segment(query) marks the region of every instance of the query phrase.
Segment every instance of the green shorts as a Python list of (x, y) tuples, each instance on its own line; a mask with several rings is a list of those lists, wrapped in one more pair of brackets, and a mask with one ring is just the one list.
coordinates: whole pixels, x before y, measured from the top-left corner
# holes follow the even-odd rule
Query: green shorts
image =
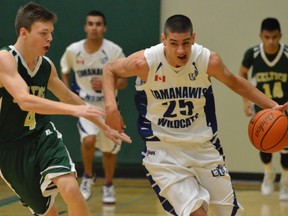
[(62, 139), (62, 135), (57, 131), (52, 122), (50, 122), (45, 128), (40, 135), (30, 140), (20, 143), (11, 144), (0, 151), (0, 172), (1, 176), (11, 189), (16, 193), (23, 205), (28, 207), (34, 215), (40, 215), (46, 213), (53, 204), (58, 191), (56, 185), (54, 185), (51, 179), (58, 176), (73, 172), (76, 174), (75, 166), (71, 159)]

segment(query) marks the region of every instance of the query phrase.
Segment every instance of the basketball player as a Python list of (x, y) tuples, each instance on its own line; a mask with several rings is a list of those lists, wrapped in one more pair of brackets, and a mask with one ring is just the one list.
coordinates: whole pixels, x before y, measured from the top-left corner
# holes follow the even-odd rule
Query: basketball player
[[(281, 37), (282, 37), (280, 25), (277, 19), (273, 18), (267, 18), (262, 21), (260, 35), (261, 43), (248, 49), (245, 53), (239, 73), (240, 76), (246, 79), (252, 78), (250, 80), (256, 87), (270, 98), (280, 104), (282, 104), (288, 101), (288, 82), (287, 78), (288, 74), (288, 47), (280, 42)], [(274, 190), (274, 186), (275, 174), (272, 168), (272, 154), (268, 153), (260, 152), (260, 157), (263, 164), (264, 172), (264, 178), (261, 187), (262, 195), (271, 195)], [(283, 169), (281, 174), (279, 200), (288, 200), (288, 148), (286, 148), (280, 152), (281, 164)], [(251, 116), (262, 109), (258, 105), (253, 105), (249, 99), (243, 98), (244, 106), (244, 111), (247, 116)], [(250, 69), (252, 68), (251, 72), (249, 75)]]
[(147, 49), (139, 51), (127, 57), (108, 63), (103, 72), (103, 87), (105, 96), (106, 120), (107, 124), (122, 132), (124, 123), (117, 108), (117, 104), (114, 98), (114, 87), (116, 77), (129, 77), (136, 76), (136, 104), (139, 114), (137, 123), (140, 136), (144, 139), (146, 146), (143, 152), (143, 164), (147, 170), (146, 174), (162, 205), (168, 215), (175, 215), (206, 216), (210, 204), (212, 214), (221, 216), (240, 215), (244, 210), (238, 202), (225, 164), (223, 150), (217, 135), (217, 126), (213, 93), (210, 77), (214, 77), (226, 85), (241, 96), (246, 97), (263, 108), (271, 108), (284, 109), (288, 106), (280, 106), (275, 102), (267, 97), (244, 79), (231, 73), (222, 61), (219, 55), (202, 46), (195, 43), (195, 35), (190, 19), (183, 15), (173, 15), (167, 19), (162, 36), (162, 43)]
[[(105, 125), (102, 117), (105, 113), (95, 106), (87, 105), (75, 94), (68, 89), (59, 78), (54, 65), (49, 58), (43, 56), (50, 48), (56, 15), (36, 3), (29, 3), (19, 9), (16, 16), (15, 25), (18, 39), (15, 44), (0, 49), (0, 175), (7, 184), (18, 196), (22, 204), (30, 209), (33, 215), (39, 215), (54, 216), (58, 215), (54, 200), (58, 191), (67, 205), (69, 216), (83, 216), (90, 215), (88, 207), (79, 189), (75, 176), (75, 167), (63, 142), (61, 133), (57, 131), (49, 116), (53, 114), (62, 114), (86, 118), (98, 125), (103, 129), (110, 138), (116, 142), (120, 139), (129, 141), (129, 137), (114, 130)], [(46, 98), (47, 90), (51, 91), (61, 102), (52, 101)]]
[[(68, 46), (61, 59), (62, 80), (69, 88), (69, 76), (72, 69), (75, 73), (75, 81), (71, 86), (74, 91), (78, 93), (81, 98), (88, 104), (91, 104), (101, 108), (104, 107), (102, 88), (102, 68), (105, 63), (125, 56), (124, 55), (120, 47), (111, 41), (104, 39), (104, 34), (106, 31), (106, 18), (102, 12), (93, 10), (87, 14), (84, 29), (87, 35), (85, 39), (75, 42)], [(91, 196), (91, 186), (93, 183), (93, 161), (95, 153), (95, 145), (103, 154), (102, 163), (105, 177), (102, 189), (102, 202), (110, 204), (116, 202), (115, 192), (113, 184), (113, 180), (117, 156), (121, 146), (115, 144), (105, 137), (99, 127), (84, 118), (79, 118), (78, 126), (80, 137), (82, 143), (81, 148), (84, 171), (80, 189), (85, 199), (88, 200)], [(122, 78), (117, 80), (116, 89), (124, 89), (127, 85), (127, 80)]]

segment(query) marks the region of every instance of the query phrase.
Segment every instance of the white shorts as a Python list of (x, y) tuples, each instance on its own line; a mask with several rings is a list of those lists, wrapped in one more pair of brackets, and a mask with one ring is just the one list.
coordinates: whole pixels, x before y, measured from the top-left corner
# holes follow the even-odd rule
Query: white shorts
[(158, 196), (163, 207), (168, 215), (188, 216), (202, 205), (208, 212), (208, 205), (210, 211), (219, 216), (227, 216), (242, 215), (243, 209), (237, 200), (234, 190), (232, 186), (231, 179), (225, 166), (223, 158), (213, 145), (209, 143), (200, 145), (188, 143), (146, 142), (147, 150), (143, 154), (143, 164), (147, 171), (147, 176), (154, 190)]
[[(108, 138), (106, 137), (104, 133), (98, 126), (86, 119), (80, 117), (77, 125), (80, 136), (80, 140), (82, 144), (84, 138), (91, 135), (95, 135), (97, 137), (96, 139), (95, 148), (99, 148), (98, 149), (103, 152), (108, 152), (114, 154), (118, 153), (121, 149), (121, 145), (118, 145), (114, 143)], [(103, 109), (104, 105), (104, 101), (97, 101), (93, 103), (90, 102), (88, 103), (94, 105)]]

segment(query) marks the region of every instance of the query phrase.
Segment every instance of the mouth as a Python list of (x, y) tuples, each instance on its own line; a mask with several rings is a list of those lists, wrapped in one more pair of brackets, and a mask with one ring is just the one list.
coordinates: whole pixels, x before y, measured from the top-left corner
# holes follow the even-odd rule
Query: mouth
[(50, 47), (51, 46), (45, 46), (43, 47), (46, 52), (48, 52), (48, 51)]
[(188, 56), (184, 55), (182, 56), (178, 56), (178, 59), (183, 60), (181, 61), (186, 60), (186, 57)]

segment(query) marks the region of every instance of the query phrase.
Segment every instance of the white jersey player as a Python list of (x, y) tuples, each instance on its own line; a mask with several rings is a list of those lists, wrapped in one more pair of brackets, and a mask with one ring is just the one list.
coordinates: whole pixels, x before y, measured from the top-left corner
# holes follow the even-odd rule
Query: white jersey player
[[(145, 83), (141, 82), (139, 77), (136, 83), (136, 105), (140, 114), (138, 121), (138, 131), (146, 142), (146, 148), (143, 152), (143, 163), (146, 169), (146, 173), (165, 210), (172, 215), (188, 215), (199, 208), (199, 200), (202, 200), (204, 209), (208, 211), (208, 202), (211, 207), (215, 206), (215, 215), (233, 215), (230, 213), (241, 210), (241, 206), (236, 202), (236, 198), (228, 172), (225, 166), (223, 151), (217, 136), (217, 125), (215, 111), (214, 99), (211, 82), (208, 76), (207, 71), (210, 54), (209, 50), (195, 43), (190, 50), (192, 54), (185, 65), (177, 68), (170, 65), (167, 61), (163, 51), (164, 45), (160, 44), (145, 50), (144, 55), (149, 67), (149, 72)], [(226, 205), (225, 209), (217, 208), (218, 202)], [(177, 199), (173, 198), (179, 191), (183, 192)]]
[[(71, 44), (67, 48), (61, 59), (62, 80), (69, 87), (69, 74), (72, 70), (74, 72), (75, 78), (71, 85), (71, 89), (81, 97), (87, 103), (95, 105), (104, 109), (104, 103), (102, 89), (102, 67), (108, 62), (116, 59), (125, 57), (121, 47), (111, 41), (104, 38), (104, 33), (106, 30), (106, 19), (103, 13), (99, 11), (92, 11), (88, 13), (85, 24), (85, 30), (87, 34), (87, 38)], [(116, 155), (120, 149), (120, 145), (115, 144), (106, 138), (102, 131), (94, 124), (83, 118), (79, 118), (78, 127), (82, 144), (81, 149), (84, 172), (80, 188), (82, 193), (86, 200), (90, 198), (91, 194), (91, 186), (93, 183), (93, 163), (95, 147), (101, 150), (103, 154), (103, 165), (105, 177), (103, 189), (103, 197), (102, 201), (105, 203), (115, 203), (116, 201), (113, 184), (114, 170), (115, 172)], [(117, 89), (121, 89), (127, 87), (127, 80), (119, 78), (117, 82)]]
[(267, 97), (246, 80), (231, 73), (222, 61), (219, 55), (195, 43), (195, 36), (190, 18), (180, 14), (169, 17), (166, 22), (162, 36), (162, 43), (145, 50), (138, 51), (125, 58), (108, 63), (103, 69), (103, 88), (105, 96), (106, 123), (120, 132), (125, 125), (119, 112), (115, 98), (115, 77), (137, 77), (136, 84), (136, 104), (139, 114), (137, 124), (139, 133), (145, 142), (146, 146), (143, 152), (143, 164), (146, 170), (146, 175), (157, 195), (167, 215), (184, 216), (207, 216), (209, 206), (211, 214), (219, 216), (237, 216), (242, 214), (243, 209), (237, 200), (225, 163), (223, 150), (217, 137), (217, 128), (214, 99), (210, 77), (215, 78), (240, 95), (247, 98), (262, 107), (283, 110), (287, 108), (287, 104), (281, 106)]

